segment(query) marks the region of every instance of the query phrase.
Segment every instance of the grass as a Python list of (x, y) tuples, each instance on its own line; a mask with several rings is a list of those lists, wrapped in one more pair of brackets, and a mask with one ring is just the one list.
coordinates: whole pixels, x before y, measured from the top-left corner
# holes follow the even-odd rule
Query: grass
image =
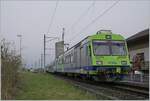
[(22, 86), (16, 97), (17, 100), (61, 100), (59, 99), (64, 100), (94, 100), (97, 98), (93, 95), (77, 88), (67, 82), (60, 79), (54, 77), (53, 75), (44, 73), (36, 73), (26, 72), (21, 74), (22, 78)]

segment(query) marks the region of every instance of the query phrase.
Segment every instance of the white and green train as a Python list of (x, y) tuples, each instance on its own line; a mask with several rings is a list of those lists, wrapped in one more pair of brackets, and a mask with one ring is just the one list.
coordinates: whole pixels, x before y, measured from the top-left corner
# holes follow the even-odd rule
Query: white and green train
[(88, 77), (97, 78), (95, 79), (109, 80), (111, 79), (116, 80), (121, 79), (128, 74), (128, 72), (130, 69), (130, 64), (128, 50), (127, 45), (125, 40), (122, 36), (118, 34), (114, 34), (108, 31), (98, 31), (97, 34), (90, 36), (87, 37), (72, 47), (66, 51), (56, 59), (53, 66), (52, 67), (53, 72), (69, 74), (77, 76)]

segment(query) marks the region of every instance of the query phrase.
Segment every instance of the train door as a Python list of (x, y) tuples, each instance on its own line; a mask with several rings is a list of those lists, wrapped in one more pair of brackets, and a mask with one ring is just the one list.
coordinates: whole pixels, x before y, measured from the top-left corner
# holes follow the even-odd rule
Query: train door
[(81, 59), (80, 63), (81, 67), (88, 66), (87, 61), (88, 63), (87, 58), (88, 60), (87, 49), (87, 44), (86, 44), (82, 45), (82, 47), (80, 48), (80, 52), (81, 56), (80, 59)]
[(83, 47), (82, 45), (80, 48), (80, 69), (83, 65), (84, 59), (83, 60), (84, 56)]
[(74, 52), (74, 66), (76, 69), (77, 65), (77, 49), (75, 47)]
[(91, 46), (89, 42), (86, 47), (86, 51), (87, 61), (87, 65), (90, 66), (92, 62), (92, 58), (91, 60), (92, 57)]
[(75, 47), (74, 54), (75, 66), (75, 68), (80, 68), (80, 44), (79, 44)]

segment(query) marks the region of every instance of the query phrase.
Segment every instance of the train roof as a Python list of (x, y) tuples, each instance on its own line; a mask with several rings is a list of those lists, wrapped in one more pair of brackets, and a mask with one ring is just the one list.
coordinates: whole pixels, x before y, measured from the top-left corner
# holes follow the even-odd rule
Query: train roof
[[(108, 33), (102, 33), (100, 34), (96, 34), (89, 36), (88, 36), (76, 44), (72, 46), (72, 47), (65, 51), (63, 52), (65, 53), (69, 51), (73, 48), (76, 47), (82, 43), (80, 42), (83, 42), (85, 40), (95, 40), (93, 39), (97, 40), (95, 39), (107, 40), (107, 37), (105, 36), (111, 36), (111, 40), (125, 40), (124, 37), (119, 34), (110, 33), (112, 34)], [(63, 56), (63, 54), (61, 55), (58, 57)]]
[(103, 34), (99, 34), (93, 35), (89, 37), (91, 41), (92, 40), (96, 39), (107, 40), (125, 40), (125, 38), (119, 34), (109, 34), (105, 33)]

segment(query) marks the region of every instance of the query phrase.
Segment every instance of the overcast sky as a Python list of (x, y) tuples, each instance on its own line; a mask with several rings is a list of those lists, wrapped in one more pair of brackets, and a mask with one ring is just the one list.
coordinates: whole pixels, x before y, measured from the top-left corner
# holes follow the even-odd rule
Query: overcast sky
[[(44, 1), (36, 0), (31, 1), (5, 0), (7, 1), (2, 0), (0, 7), (0, 32), (1, 38), (5, 38), (9, 41), (14, 41), (16, 45), (16, 48), (19, 52), (19, 39), (16, 35), (21, 34), (23, 39), (22, 42), (22, 48), (23, 46), (22, 52), (23, 58), (25, 63), (31, 66), (31, 64), (35, 64), (35, 61), (38, 62), (40, 58), (40, 54), (43, 53), (43, 34), (49, 34), (46, 36), (53, 37), (57, 37), (61, 38), (62, 30), (63, 26), (65, 29), (65, 42), (70, 44), (71, 46), (83, 39), (85, 37), (93, 34), (102, 29), (108, 29), (115, 33), (120, 34), (126, 38), (127, 38), (147, 28), (149, 28), (150, 24), (150, 0), (121, 0), (116, 3), (116, 0), (110, 0), (106, 1), (102, 0), (88, 1), (90, 0), (81, 1), (77, 0), (77, 1), (68, 0), (64, 1), (60, 0), (59, 1), (55, 0), (51, 1), (46, 0)], [(47, 56), (47, 64), (54, 59), (54, 50), (46, 50), (46, 54), (52, 54)], [(47, 43), (47, 48), (54, 48), (54, 41)], [(91, 23), (96, 17), (97, 19), (91, 24)], [(91, 25), (85, 29), (85, 27), (90, 24)], [(113, 5), (114, 5), (110, 10), (109, 8)], [(105, 14), (104, 12), (108, 9), (109, 9)], [(56, 11), (54, 15), (54, 13), (56, 7)], [(51, 21), (53, 15), (53, 21)], [(101, 16), (98, 19), (97, 16)], [(57, 7), (55, 6), (57, 2)], [(49, 27), (51, 22), (51, 27)], [(82, 18), (78, 20), (78, 18)], [(57, 41), (59, 40), (54, 40)]]

